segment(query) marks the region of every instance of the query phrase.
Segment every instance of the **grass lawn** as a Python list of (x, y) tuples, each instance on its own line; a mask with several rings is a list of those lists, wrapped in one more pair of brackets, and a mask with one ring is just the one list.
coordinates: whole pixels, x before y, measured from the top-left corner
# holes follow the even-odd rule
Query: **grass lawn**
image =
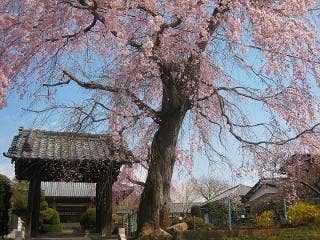
[(309, 227), (289, 228), (281, 228), (259, 229), (236, 229), (231, 232), (224, 230), (202, 231), (197, 231), (193, 232), (191, 231), (184, 236), (186, 240), (247, 240), (320, 240), (320, 226), (307, 226)]
[[(320, 228), (314, 229), (306, 228), (302, 228), (296, 229), (293, 228), (289, 229), (279, 229), (279, 231), (272, 231), (262, 230), (258, 231), (258, 230), (254, 231), (250, 234), (241, 234), (240, 233), (238, 237), (223, 237), (218, 240), (226, 240), (320, 240)], [(214, 237), (212, 240), (215, 239)]]

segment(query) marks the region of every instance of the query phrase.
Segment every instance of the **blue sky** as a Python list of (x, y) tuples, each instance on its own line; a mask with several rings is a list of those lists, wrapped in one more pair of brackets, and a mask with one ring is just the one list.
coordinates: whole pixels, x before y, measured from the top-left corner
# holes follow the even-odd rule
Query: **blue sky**
[[(35, 124), (33, 120), (35, 119), (36, 115), (31, 113), (26, 113), (21, 109), (30, 107), (37, 108), (31, 103), (32, 99), (25, 96), (21, 99), (19, 93), (15, 91), (11, 91), (8, 97), (8, 105), (4, 108), (0, 110), (0, 152), (6, 152), (10, 145), (12, 139), (17, 133), (19, 127), (30, 128), (37, 128), (61, 131), (61, 121), (56, 117), (52, 117), (49, 121), (44, 124)], [(194, 167), (193, 172), (196, 176), (211, 175), (215, 176), (217, 178), (229, 181), (232, 184), (236, 184), (240, 183), (249, 185), (253, 185), (257, 179), (257, 176), (254, 172), (242, 178), (232, 178), (232, 172), (226, 164), (213, 164), (214, 160), (210, 163), (204, 156), (197, 154), (194, 160)], [(59, 88), (55, 98), (60, 103), (68, 101), (69, 102), (77, 102), (86, 95), (86, 91), (72, 84), (70, 85)], [(226, 138), (228, 148), (219, 148), (219, 151), (231, 158), (233, 167), (236, 167), (240, 165), (242, 161), (242, 154), (238, 152), (239, 143), (232, 138)], [(246, 107), (246, 111), (250, 117), (256, 121), (263, 120), (266, 116), (259, 106), (252, 104)], [(8, 176), (12, 179), (14, 176), (13, 167), (8, 159), (1, 154), (0, 159), (0, 173)], [(249, 82), (251, 81), (245, 73), (231, 63), (230, 66), (222, 65), (229, 70), (230, 75), (241, 76), (241, 80), (250, 85), (256, 81)], [(177, 170), (174, 175), (176, 179), (180, 177)], [(91, 69), (88, 69), (88, 72), (96, 72), (95, 68)], [(96, 68), (99, 64), (95, 62), (89, 66), (94, 65)], [(255, 55), (251, 55), (252, 61)], [(186, 176), (182, 176), (184, 179)]]
[[(8, 97), (8, 105), (4, 108), (0, 110), (0, 152), (7, 152), (13, 137), (17, 134), (19, 127), (30, 128), (38, 128), (50, 130), (61, 130), (61, 122), (59, 118), (54, 117), (44, 124), (35, 124), (33, 120), (35, 119), (36, 115), (31, 113), (27, 113), (22, 110), (22, 108), (27, 108), (31, 105), (32, 108), (37, 108), (32, 104), (31, 104), (32, 99), (25, 96), (21, 100), (19, 93), (15, 91), (11, 91)], [(257, 180), (257, 176), (255, 172), (250, 173), (241, 178), (236, 178), (232, 177), (232, 172), (227, 164), (216, 164), (212, 163), (215, 159), (210, 163), (204, 156), (197, 154), (194, 160), (194, 166), (193, 173), (197, 176), (208, 175), (212, 175), (219, 179), (227, 180), (233, 185), (240, 183), (248, 185), (253, 185)], [(77, 102), (86, 95), (86, 91), (73, 84), (59, 88), (55, 99), (57, 99), (59, 103), (68, 101), (69, 102)], [(226, 148), (219, 148), (219, 151), (231, 158), (231, 164), (236, 168), (242, 163), (242, 159), (250, 156), (245, 156), (238, 150), (239, 144), (233, 137), (228, 137), (226, 140), (228, 147)], [(245, 72), (237, 67), (232, 63), (229, 65), (223, 65), (226, 70), (228, 70), (231, 75), (241, 79), (241, 82), (246, 85), (259, 88), (260, 86), (253, 85), (258, 83), (256, 80), (245, 74)], [(244, 109), (248, 116), (254, 123), (263, 122), (268, 116), (259, 105), (253, 103), (244, 106)], [(8, 176), (12, 179), (14, 176), (13, 167), (8, 159), (1, 154), (0, 159), (0, 173)], [(256, 63), (255, 55), (251, 54), (249, 59)], [(174, 174), (175, 178), (179, 178), (178, 170)], [(98, 64), (94, 63), (93, 65), (97, 66)], [(263, 134), (259, 134), (260, 137), (264, 135)]]
[[(13, 136), (17, 134), (19, 127), (30, 128), (38, 128), (54, 130), (60, 130), (61, 126), (61, 123), (58, 118), (54, 117), (43, 125), (34, 124), (35, 115), (30, 113), (25, 113), (21, 108), (30, 106), (31, 100), (27, 96), (20, 100), (19, 93), (11, 91), (8, 97), (8, 106), (0, 110), (0, 152), (6, 152), (10, 145)], [(196, 176), (205, 175), (213, 175), (218, 178), (230, 181), (234, 184), (239, 183), (253, 185), (257, 178), (255, 173), (250, 174), (241, 179), (237, 179), (231, 178), (232, 173), (226, 164), (210, 164), (204, 156), (197, 155), (195, 161), (193, 172)], [(73, 85), (60, 88), (56, 97), (60, 101), (78, 101), (85, 94), (85, 90), (81, 90)], [(238, 166), (242, 161), (241, 156), (238, 151), (239, 144), (232, 138), (227, 138), (228, 148), (224, 149), (224, 147), (218, 150), (232, 158), (231, 160), (234, 166)], [(230, 75), (241, 78), (242, 82), (250, 86), (256, 84), (257, 81), (253, 81), (242, 71), (234, 65), (234, 62), (228, 62), (227, 65), (225, 61), (219, 63), (224, 69), (229, 70)], [(255, 122), (265, 118), (266, 114), (257, 106), (251, 104), (246, 107), (246, 111)], [(14, 175), (13, 168), (9, 159), (5, 158), (1, 153), (0, 160), (0, 173), (7, 175), (12, 178)], [(90, 57), (93, 57), (91, 64), (81, 64), (81, 66), (87, 66), (86, 69), (81, 69), (90, 75), (96, 75), (101, 64), (98, 58), (91, 54)], [(68, 66), (69, 57), (62, 57), (60, 65), (64, 66)], [(248, 59), (256, 64), (256, 55), (251, 53)], [(30, 76), (26, 76), (32, 79), (37, 79), (37, 73), (32, 72)], [(74, 56), (76, 60), (81, 62), (84, 59), (80, 56)], [(222, 55), (219, 59), (225, 59)], [(175, 178), (178, 175), (176, 171)]]
[(8, 104), (6, 108), (0, 109), (0, 150), (1, 154), (0, 157), (0, 173), (9, 176), (11, 179), (14, 175), (13, 170), (10, 160), (2, 155), (2, 153), (7, 151), (10, 145), (13, 136), (17, 134), (18, 128), (21, 126), (32, 127), (32, 122), (29, 116), (22, 114), (21, 107), (27, 104), (25, 100), (20, 100), (18, 96), (14, 93), (10, 93), (8, 100)]
[[(25, 96), (22, 100), (16, 91), (11, 91), (8, 96), (8, 102), (7, 106), (0, 110), (0, 153), (1, 151), (0, 160), (0, 173), (8, 176), (13, 179), (14, 175), (14, 167), (9, 159), (3, 156), (2, 153), (7, 151), (10, 146), (12, 139), (18, 132), (18, 127), (31, 128), (38, 128), (54, 130), (59, 130), (60, 121), (53, 119), (44, 125), (40, 125), (34, 122), (36, 116), (31, 113), (27, 113), (21, 109), (26, 108), (30, 106), (30, 101), (32, 101)], [(241, 183), (249, 185), (253, 185), (257, 178), (254, 173), (250, 176), (246, 176), (241, 179), (234, 179), (230, 178), (231, 172), (225, 164), (214, 165), (210, 164), (205, 158), (198, 156), (195, 162), (193, 171), (196, 176), (209, 175), (213, 175), (218, 178), (230, 181), (233, 184)], [(68, 89), (60, 89), (60, 97), (65, 96), (76, 99), (78, 95), (78, 89), (73, 89), (73, 93)], [(187, 177), (183, 175), (178, 177), (178, 171), (176, 171), (175, 178), (182, 179)], [(231, 144), (230, 148), (236, 147)], [(239, 161), (236, 157), (235, 161)]]
[[(1, 109), (0, 110), (0, 174), (4, 174), (12, 178), (14, 177), (14, 170), (13, 166), (8, 158), (4, 157), (2, 153), (7, 151), (10, 146), (12, 139), (18, 132), (19, 127), (30, 128), (34, 128), (50, 130), (54, 130), (58, 131), (61, 130), (61, 122), (59, 118), (55, 117), (50, 118), (50, 121), (46, 121), (45, 124), (41, 124), (39, 121), (35, 121), (37, 116), (33, 113), (29, 113), (23, 110), (23, 108), (31, 108), (38, 109), (33, 102), (33, 97), (24, 96), (22, 97), (20, 96), (20, 92), (15, 90), (11, 90), (8, 95), (7, 102), (7, 106)], [(68, 86), (60, 89), (59, 90), (56, 95), (56, 99), (62, 103), (65, 99), (70, 99), (73, 101), (77, 101), (83, 93), (83, 90), (79, 88), (75, 88), (72, 86)]]
[[(13, 138), (17, 133), (19, 127), (30, 128), (38, 128), (57, 131), (61, 130), (61, 119), (54, 117), (44, 124), (39, 124), (33, 123), (36, 115), (32, 113), (27, 113), (21, 109), (24, 108), (28, 108), (31, 104), (31, 108), (37, 109), (37, 107), (31, 102), (34, 98), (25, 96), (21, 100), (20, 93), (14, 90), (9, 92), (8, 99), (8, 105), (4, 108), (0, 110), (0, 173), (9, 176), (10, 178), (14, 178), (14, 169), (9, 159), (3, 156), (2, 153), (7, 151)], [(217, 178), (227, 180), (232, 184), (243, 183), (241, 184), (253, 185), (257, 179), (255, 172), (242, 178), (232, 178), (232, 172), (226, 164), (217, 164), (209, 163), (206, 157), (196, 154), (194, 161), (194, 167), (193, 172), (196, 176), (213, 175)], [(59, 103), (66, 102), (78, 102), (86, 96), (87, 90), (84, 90), (73, 84), (72, 84), (58, 88), (55, 98)], [(218, 149), (223, 153), (231, 158), (233, 166), (237, 166), (242, 162), (241, 155), (238, 151), (238, 143), (232, 138), (227, 138), (228, 148), (224, 149), (225, 148)], [(258, 106), (252, 105), (248, 106), (248, 107), (255, 120), (262, 119), (266, 116), (265, 115)], [(243, 81), (249, 81), (243, 72), (240, 71), (232, 65), (227, 67), (230, 71), (231, 74), (240, 75), (241, 73)], [(94, 68), (87, 68), (88, 72), (91, 73), (98, 70)], [(29, 80), (37, 78), (36, 73), (32, 73)], [(177, 170), (174, 174), (175, 178), (180, 178)], [(95, 60), (92, 65), (96, 67), (99, 65)], [(39, 103), (44, 107), (43, 102)], [(184, 179), (186, 176), (182, 176)]]

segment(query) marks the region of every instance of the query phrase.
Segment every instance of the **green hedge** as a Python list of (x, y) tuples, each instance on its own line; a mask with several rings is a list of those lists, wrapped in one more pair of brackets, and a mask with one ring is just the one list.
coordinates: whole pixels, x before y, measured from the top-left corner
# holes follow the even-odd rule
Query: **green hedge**
[(223, 204), (216, 202), (209, 202), (207, 205), (208, 211), (211, 216), (213, 216), (218, 219), (224, 219), (226, 215), (228, 212), (227, 207)]
[(51, 208), (47, 208), (47, 209), (41, 211), (40, 214), (40, 231), (43, 232), (60, 232), (62, 231), (62, 227), (60, 223), (60, 218), (58, 213), (55, 209)]
[(96, 209), (94, 208), (88, 208), (87, 210), (82, 216), (80, 220), (80, 224), (82, 229), (87, 231), (94, 232), (95, 232), (96, 228)]
[(42, 223), (45, 224), (52, 224), (50, 225), (60, 224), (60, 218), (57, 211), (55, 209), (51, 208), (47, 208), (46, 210), (41, 211), (41, 215)]
[(193, 205), (191, 208), (191, 214), (192, 216), (201, 217), (201, 210), (199, 205)]
[[(88, 208), (85, 213), (81, 216), (80, 222), (81, 228), (85, 231), (91, 232), (96, 232), (96, 208)], [(119, 227), (122, 226), (123, 221), (124, 221), (123, 216), (115, 214), (113, 214), (112, 217), (112, 225), (113, 229), (112, 232), (117, 232)]]
[(11, 190), (10, 180), (6, 177), (2, 175), (0, 175), (0, 236), (8, 235), (9, 231), (9, 210), (11, 206), (11, 202), (10, 201), (12, 193)]
[(43, 210), (45, 210), (49, 207), (47, 202), (45, 201), (41, 201), (40, 204), (40, 208), (41, 212)]

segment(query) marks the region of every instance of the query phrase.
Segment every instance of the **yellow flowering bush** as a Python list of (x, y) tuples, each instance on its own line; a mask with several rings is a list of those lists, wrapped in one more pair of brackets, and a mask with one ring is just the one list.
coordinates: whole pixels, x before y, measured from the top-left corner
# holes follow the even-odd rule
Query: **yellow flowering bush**
[(313, 223), (320, 220), (320, 208), (315, 205), (305, 202), (300, 201), (300, 202), (295, 203), (288, 208), (288, 222), (293, 225), (303, 225), (311, 223)]
[(261, 214), (257, 216), (255, 220), (256, 220), (256, 224), (259, 226), (266, 227), (270, 227), (275, 225), (276, 216), (275, 212), (271, 210), (268, 210), (261, 213)]

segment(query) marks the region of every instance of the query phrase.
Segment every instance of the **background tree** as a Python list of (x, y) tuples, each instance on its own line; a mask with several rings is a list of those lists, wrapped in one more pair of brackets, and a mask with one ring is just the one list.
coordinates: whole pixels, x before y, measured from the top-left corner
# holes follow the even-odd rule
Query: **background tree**
[(12, 198), (12, 213), (20, 217), (24, 224), (26, 224), (28, 213), (28, 190), (29, 186), (27, 181), (14, 181), (12, 187), (12, 193), (13, 191)]
[(296, 197), (302, 199), (316, 197), (320, 197), (320, 178), (319, 174), (320, 170), (320, 155), (300, 154), (295, 154), (284, 161), (283, 165), (280, 170), (280, 172), (287, 175), (286, 181), (283, 181), (282, 186), (286, 189), (285, 194), (290, 195), (290, 192), (294, 192)]
[[(104, 121), (116, 140), (127, 139), (148, 172), (141, 198), (138, 216), (140, 229), (147, 222), (157, 229), (168, 218), (170, 198), (169, 190), (176, 157), (186, 156), (180, 152), (189, 145), (190, 154), (195, 151), (215, 155), (214, 159), (226, 159), (223, 149), (229, 143), (237, 140), (242, 153), (251, 153), (259, 161), (264, 164), (268, 157), (270, 143), (278, 147), (295, 140), (294, 149), (308, 144), (304, 151), (317, 151), (318, 134), (312, 134), (317, 128), (317, 108), (319, 101), (314, 91), (319, 80), (319, 2), (315, 0), (205, 0), (162, 1), (154, 0), (125, 1), (121, 0), (92, 0), (80, 1), (74, 0), (36, 1), (3, 0), (0, 4), (0, 67), (0, 101), (4, 105), (6, 91), (11, 86), (26, 92), (30, 90), (42, 109), (28, 109), (40, 113), (51, 111), (72, 111), (69, 127), (79, 131)], [(68, 93), (69, 101), (54, 100), (54, 89), (67, 84), (83, 88), (74, 100)], [(181, 128), (187, 129), (187, 136), (178, 153), (177, 142)]]
[[(19, 181), (15, 180), (12, 185), (12, 209), (11, 207), (12, 214), (14, 214), (21, 218), (26, 229), (28, 229), (29, 220), (28, 199), (28, 193), (29, 185), (27, 181)], [(60, 232), (62, 228), (61, 229), (60, 218), (58, 212), (54, 209), (48, 207), (48, 203), (46, 202), (44, 193), (41, 191), (40, 202), (40, 217), (39, 221), (40, 223), (39, 230), (42, 232)]]
[(2, 175), (0, 175), (0, 235), (3, 239), (4, 237), (4, 236), (9, 234), (9, 228), (10, 230), (9, 221), (9, 212), (11, 205), (11, 194), (12, 196), (10, 181), (6, 176)]
[(193, 179), (186, 179), (174, 184), (174, 189), (171, 189), (171, 193), (173, 201), (182, 204), (182, 208), (183, 212), (187, 214), (190, 210), (193, 205), (201, 201), (201, 195), (197, 194), (195, 182)]
[(191, 215), (197, 217), (201, 217), (201, 210), (199, 205), (193, 205), (191, 208)]
[(215, 195), (230, 187), (227, 183), (216, 179), (214, 177), (208, 176), (203, 176), (201, 177), (195, 181), (195, 188), (196, 192), (206, 200), (208, 201), (212, 199)]
[(218, 202), (208, 202), (206, 206), (208, 210), (208, 213), (211, 217), (212, 223), (218, 225), (222, 225), (225, 221), (228, 213), (228, 209), (226, 204)]

